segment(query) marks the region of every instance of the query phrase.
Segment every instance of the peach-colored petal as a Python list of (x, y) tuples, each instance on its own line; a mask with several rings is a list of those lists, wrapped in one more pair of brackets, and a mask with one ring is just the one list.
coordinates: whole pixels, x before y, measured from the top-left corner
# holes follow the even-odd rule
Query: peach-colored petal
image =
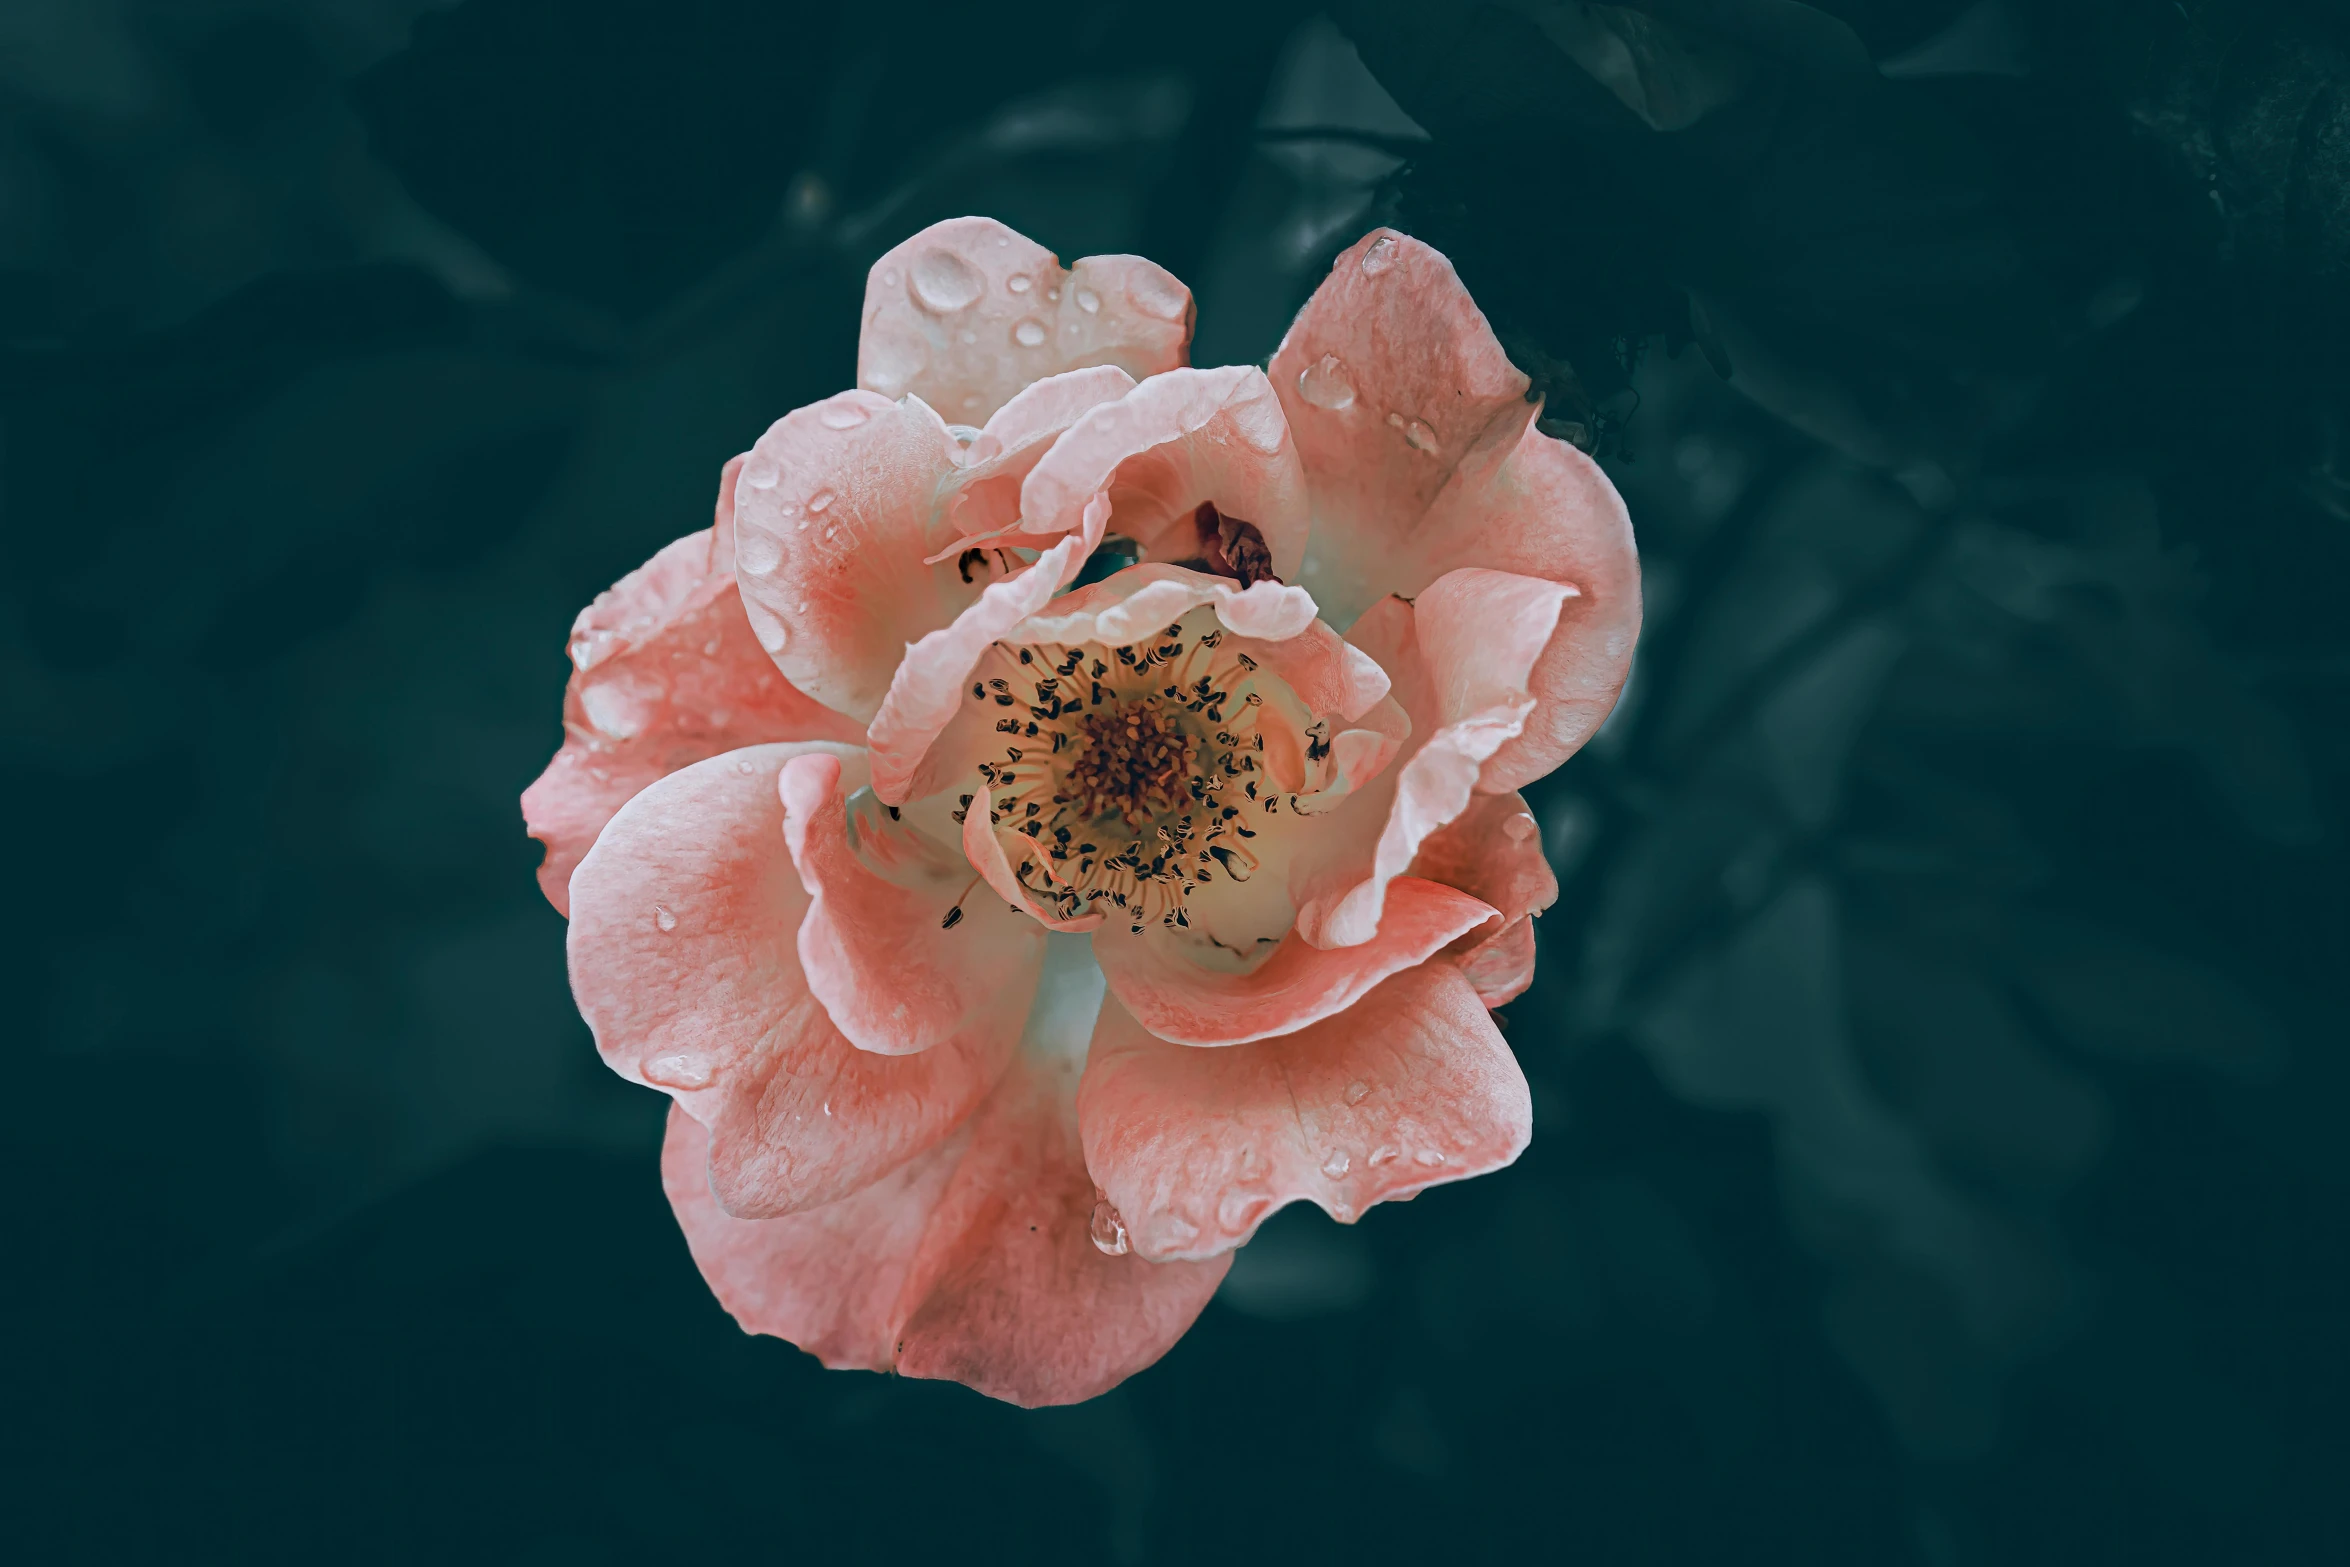
[(1378, 929), (1389, 880), (1406, 872), (1428, 837), (1468, 809), (1488, 760), (1519, 732), (1537, 704), (1528, 686), (1571, 589), (1555, 581), (1465, 568), (1446, 574), (1409, 607), (1387, 599), (1358, 622), (1353, 639), (1387, 668), (1415, 732), (1404, 759), (1332, 814), (1312, 853), (1301, 857), (1292, 879), (1302, 935), (1317, 946), (1346, 947), (1368, 939)]
[(1270, 366), (1311, 489), (1314, 524), (1305, 581), (1334, 623), (1345, 627), (1387, 593), (1412, 598), (1449, 570), (1482, 566), (1574, 585), (1579, 595), (1564, 609), (1534, 680), (1538, 706), (1523, 732), (1503, 748), (1487, 787), (1518, 787), (1562, 762), (1605, 717), (1626, 674), (1640, 616), (1637, 558), (1622, 499), (1587, 455), (1532, 428), (1539, 410), (1523, 401), (1528, 382), (1507, 358), (1445, 257), (1415, 239), (1380, 229), (1342, 255), (1292, 327)]
[(736, 500), (736, 574), (753, 631), (775, 664), (793, 683), (838, 712), (870, 720), (908, 643), (949, 622), (980, 595), (986, 579), (973, 580), (949, 546), (959, 538), (944, 516), (947, 493), (960, 464), (961, 446), (934, 412), (916, 398), (893, 404), (869, 392), (852, 391), (794, 411), (771, 426), (745, 458)]
[(1046, 604), (1077, 571), (1084, 559), (1082, 539), (1069, 538), (1044, 551), (1032, 565), (987, 587), (963, 613), (904, 647), (869, 728), (874, 792), (893, 806), (934, 790), (915, 787), (919, 769), (935, 738), (963, 706), (964, 682), (984, 650)]
[(785, 849), (778, 777), (797, 763), (838, 771), (841, 749), (802, 744), (749, 748), (695, 764), (654, 784), (619, 811), (576, 875), (569, 953), (574, 993), (605, 1060), (621, 1075), (667, 1092), (713, 1132), (712, 1177), (726, 1208), (739, 1215), (771, 1215), (829, 1203), (863, 1187), (951, 1133), (994, 1085), (1021, 1035), (1035, 981), (1032, 962), (1026, 993), (1011, 985), (935, 1049), (911, 1060), (890, 1060), (855, 1049), (833, 1025), (803, 979), (793, 942), (811, 903)]
[(1063, 920), (1040, 909), (1019, 881), (998, 836), (989, 828), (993, 792), (984, 785), (977, 788), (965, 813), (961, 841), (968, 862), (1010, 909), (1026, 914), (1050, 930), (1085, 934), (1101, 927), (1106, 917), (1098, 911)]
[(1087, 1165), (1118, 1212), (1137, 1255), (1165, 1259), (1213, 1257), (1245, 1242), (1268, 1213), (1294, 1200), (1310, 1200), (1347, 1222), (1375, 1203), (1409, 1196), (1431, 1185), (1487, 1173), (1513, 1162), (1531, 1138), (1531, 1109), (1526, 1081), (1479, 999), (1451, 961), (1438, 958), (1390, 977), (1350, 1009), (1296, 1033), (1221, 1050), (1196, 1050), (1157, 1038), (1113, 1002), (1105, 1006), (1085, 1069), (1078, 1105)]
[[(1149, 563), (1127, 568), (1054, 599), (1006, 632), (1011, 641), (1071, 645), (1088, 642), (1114, 647), (1147, 639), (1199, 606), (1212, 606), (1224, 628), (1243, 636), (1276, 643), (1307, 635), (1315, 625), (1316, 605), (1303, 589), (1263, 580), (1243, 589), (1226, 578), (1162, 563)], [(1385, 683), (1356, 660), (1329, 678), (1344, 678), (1351, 691)], [(1327, 651), (1328, 642), (1316, 641), (1314, 648)], [(1345, 655), (1326, 651), (1327, 658), (1342, 659)]]
[(1478, 931), (1456, 943), (1450, 953), (1488, 1006), (1499, 1006), (1521, 994), (1531, 983), (1536, 953), (1531, 918), (1555, 902), (1558, 884), (1542, 848), (1539, 827), (1522, 796), (1514, 793), (1476, 795), (1463, 812), (1424, 840), (1410, 865), (1410, 874), (1457, 888), (1493, 906), (1507, 923), (1498, 931)]
[(1387, 976), (1420, 963), (1455, 940), (1497, 919), (1496, 911), (1478, 899), (1439, 884), (1402, 876), (1388, 884), (1385, 915), (1370, 939), (1356, 945), (1328, 949), (1309, 944), (1293, 931), (1264, 959), (1244, 973), (1213, 967), (1186, 934), (1152, 923), (1139, 935), (1117, 925), (1095, 934), (1094, 950), (1112, 992), (1141, 1025), (1160, 1038), (1185, 1045), (1224, 1046), (1290, 1033), (1348, 1008)]
[(892, 399), (912, 393), (960, 424), (981, 424), (1025, 387), (1045, 377), (1087, 366), (1117, 366), (1138, 380), (1183, 365), (1193, 323), (1190, 292), (1166, 270), (1140, 257), (1114, 255), (1085, 258), (1065, 272), (1051, 253), (993, 219), (966, 216), (931, 225), (883, 255), (869, 270), (859, 348), (858, 385)]
[(1027, 386), (992, 416), (964, 452), (964, 467), (953, 483), (946, 513), (960, 539), (989, 540), (1019, 529), (1022, 485), (1031, 471), (1068, 426), (1092, 408), (1119, 399), (1135, 388), (1134, 378), (1115, 366), (1098, 366), (1058, 374)]
[(1164, 1262), (1104, 1254), (1090, 1236), (1096, 1193), (1079, 1144), (1073, 1076), (1015, 1069), (974, 1119), (972, 1144), (939, 1204), (918, 1260), (924, 1297), (907, 1311), (897, 1341), (896, 1369), (904, 1375), (952, 1379), (996, 1398), (1031, 1407), (1092, 1398), (1156, 1361), (1194, 1322), (1229, 1267), (1229, 1258)]
[(971, 896), (973, 879), (956, 857), (941, 853), (934, 864), (898, 863), (894, 880), (873, 873), (852, 846), (844, 795), (864, 785), (862, 758), (812, 754), (793, 761), (781, 772), (782, 835), (814, 902), (798, 933), (797, 951), (808, 985), (842, 1033), (859, 1048), (887, 1055), (913, 1054), (953, 1038), (1009, 1004), (1016, 1023), (1036, 985), (1044, 947), (1042, 933), (992, 898)]
[[(993, 1397), (1031, 1406), (1091, 1398), (1156, 1360), (1187, 1329), (1221, 1280), (1229, 1261), (1158, 1263), (1103, 1252), (1089, 1237), (1096, 1194), (1079, 1146), (1074, 1105), (1074, 1061), (1066, 1048), (1024, 1055), (960, 1132), (859, 1193), (826, 1207), (766, 1220), (733, 1219), (712, 1199), (704, 1172), (708, 1143), (688, 1116), (673, 1114), (663, 1160), (664, 1182), (693, 1254), (717, 1297), (747, 1330), (785, 1337), (832, 1365), (955, 1379)], [(1046, 1030), (1073, 1026), (1079, 1049), (1092, 1023), (1091, 1005)]]
[(564, 700), (565, 743), (521, 800), (528, 831), (548, 847), (538, 880), (557, 911), (568, 912), (567, 882), (611, 814), (648, 784), (695, 761), (749, 744), (800, 739), (859, 740), (860, 728), (789, 684), (758, 645), (742, 610), (731, 565), (733, 462), (722, 479), (717, 525), (674, 541), (582, 611), (569, 638), (574, 669)]
[(1203, 502), (1212, 502), (1223, 515), (1254, 524), (1271, 553), (1273, 574), (1283, 580), (1296, 576), (1305, 551), (1309, 517), (1305, 479), (1277, 397), (1262, 372), (1250, 366), (1176, 370), (1146, 380), (1118, 401), (1097, 406), (1076, 419), (1026, 478), (1020, 497), (1027, 530), (1047, 534), (1080, 530), (1089, 501), (1106, 492), (1112, 504), (1103, 525), (1140, 544), (1147, 559), (1173, 561), (1198, 558), (1201, 546), (1192, 516)]

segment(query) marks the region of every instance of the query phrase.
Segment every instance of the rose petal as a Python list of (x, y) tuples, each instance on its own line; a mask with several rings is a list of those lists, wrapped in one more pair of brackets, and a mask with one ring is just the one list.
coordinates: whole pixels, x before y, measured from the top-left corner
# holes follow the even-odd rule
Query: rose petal
[(1531, 1131), (1530, 1099), (1522, 1072), (1467, 981), (1449, 961), (1438, 958), (1390, 977), (1350, 1009), (1295, 1033), (1220, 1050), (1196, 1049), (1157, 1038), (1114, 1003), (1105, 1007), (1087, 1062), (1078, 1105), (1087, 1165), (1122, 1218), (1137, 1255), (1163, 1259), (1211, 1257), (1244, 1243), (1269, 1213), (1293, 1200), (1310, 1200), (1347, 1222), (1374, 1204), (1506, 1166), (1527, 1146)]
[(947, 1136), (991, 1089), (1020, 1037), (1035, 983), (1032, 962), (1025, 992), (1012, 983), (935, 1049), (909, 1060), (890, 1060), (857, 1050), (833, 1025), (804, 980), (793, 940), (811, 904), (785, 846), (778, 778), (796, 764), (838, 773), (842, 748), (775, 744), (699, 762), (656, 783), (623, 808), (580, 866), (568, 949), (574, 992), (604, 1059), (620, 1075), (667, 1092), (713, 1131), (712, 1177), (728, 1210), (745, 1215), (777, 1214), (832, 1202), (860, 1188)]
[(1045, 534), (1084, 529), (1087, 504), (1105, 492), (1112, 503), (1104, 524), (1141, 545), (1146, 559), (1176, 561), (1198, 558), (1202, 548), (1192, 517), (1202, 502), (1212, 502), (1224, 516), (1255, 525), (1269, 549), (1276, 578), (1294, 578), (1304, 555), (1309, 518), (1305, 478), (1273, 388), (1255, 367), (1175, 370), (1146, 380), (1121, 399), (1094, 408), (1077, 419), (1029, 474), (1020, 494), (1026, 529)]
[(1027, 386), (992, 416), (964, 453), (964, 468), (953, 482), (947, 514), (959, 536), (975, 540), (994, 537), (1019, 528), (1021, 487), (1031, 471), (1068, 426), (1092, 408), (1119, 399), (1136, 386), (1134, 378), (1115, 366), (1100, 366), (1058, 374)]
[(1189, 291), (1166, 270), (1138, 256), (1087, 257), (1065, 272), (1051, 253), (991, 218), (964, 217), (931, 225), (883, 255), (869, 270), (859, 348), (858, 385), (891, 399), (912, 393), (959, 423), (981, 424), (1031, 382), (1080, 367), (1114, 365), (1138, 380), (1182, 365), (1193, 322)]
[(980, 596), (985, 581), (968, 581), (951, 546), (960, 538), (943, 515), (951, 480), (959, 466), (962, 448), (933, 410), (914, 398), (896, 404), (859, 390), (796, 410), (770, 427), (745, 459), (736, 504), (736, 574), (752, 627), (775, 664), (793, 683), (835, 710), (866, 721), (878, 705), (907, 643), (945, 624)]
[(569, 912), (568, 881), (612, 813), (651, 782), (695, 761), (748, 745), (800, 739), (861, 740), (860, 728), (789, 684), (758, 645), (740, 605), (731, 566), (733, 474), (739, 459), (722, 475), (717, 526), (675, 540), (583, 610), (571, 630), (570, 651), (575, 665), (564, 700), (565, 739), (560, 751), (521, 798), (527, 828), (548, 850), (538, 874), (543, 891), (559, 912)]
[(1528, 684), (1570, 590), (1561, 584), (1501, 572), (1462, 570), (1448, 573), (1410, 606), (1388, 599), (1359, 621), (1351, 638), (1387, 668), (1414, 729), (1403, 758), (1329, 815), (1327, 827), (1292, 871), (1301, 934), (1318, 946), (1344, 947), (1367, 940), (1379, 927), (1386, 887), (1409, 868), (1428, 837), (1468, 809), (1487, 761), (1519, 733), (1536, 704)]
[(1029, 1406), (1072, 1402), (1097, 1395), (1156, 1360), (1193, 1322), (1229, 1266), (1227, 1261), (1164, 1264), (1105, 1254), (1089, 1239), (1095, 1194), (1079, 1148), (1073, 1099), (1075, 1068), (1100, 995), (1097, 979), (1076, 1009), (1040, 1005), (1042, 1036), (1074, 1030), (1074, 1040), (1042, 1037), (1034, 1026), (1021, 1058), (958, 1134), (843, 1202), (775, 1219), (738, 1221), (719, 1208), (702, 1176), (707, 1144), (689, 1117), (673, 1115), (663, 1161), (664, 1183), (697, 1262), (718, 1298), (746, 1329), (787, 1338), (832, 1364), (959, 1380), (990, 1396)]
[(1310, 944), (1293, 931), (1263, 960), (1242, 974), (1211, 967), (1184, 934), (1153, 923), (1139, 935), (1115, 923), (1094, 936), (1094, 950), (1112, 993), (1145, 1028), (1161, 1038), (1190, 1046), (1232, 1045), (1295, 1031), (1346, 1009), (1389, 975), (1420, 963), (1455, 940), (1498, 918), (1491, 906), (1454, 889), (1404, 876), (1388, 884), (1385, 915), (1368, 941), (1330, 950)]
[(904, 648), (869, 729), (874, 790), (881, 799), (896, 806), (943, 785), (917, 777), (931, 744), (964, 704), (964, 681), (985, 649), (1044, 606), (1083, 562), (1083, 541), (1071, 537), (1043, 552), (1031, 566), (986, 588), (968, 608), (943, 627), (928, 632)]
[(1335, 624), (1345, 626), (1388, 593), (1413, 598), (1450, 569), (1482, 566), (1574, 585), (1579, 596), (1564, 609), (1533, 683), (1538, 705), (1522, 733), (1501, 751), (1487, 787), (1515, 788), (1551, 770), (1597, 728), (1621, 688), (1640, 620), (1637, 556), (1622, 499), (1587, 455), (1532, 428), (1539, 410), (1523, 401), (1528, 381), (1509, 361), (1445, 257), (1415, 239), (1379, 229), (1342, 255), (1290, 330), (1269, 369), (1307, 476), (1315, 521), (1303, 580)]
[(844, 795), (864, 784), (862, 758), (812, 754), (790, 762), (781, 772), (782, 837), (814, 901), (798, 933), (797, 950), (808, 984), (842, 1034), (861, 1049), (891, 1056), (927, 1051), (1009, 1006), (1015, 1027), (1033, 993), (1044, 950), (1043, 934), (992, 898), (970, 896), (973, 878), (956, 865), (945, 874), (908, 871), (901, 880), (884, 880), (861, 863), (851, 844)]
[(984, 785), (977, 789), (966, 811), (961, 842), (969, 863), (1011, 909), (1026, 914), (1050, 930), (1072, 933), (1088, 933), (1102, 926), (1106, 917), (1099, 912), (1066, 919), (1056, 917), (1039, 908), (1015, 874), (999, 838), (989, 827), (992, 791)]
[(1544, 853), (1539, 828), (1522, 796), (1514, 793), (1475, 795), (1461, 815), (1426, 837), (1410, 865), (1411, 875), (1453, 886), (1493, 906), (1507, 923), (1497, 931), (1472, 932), (1448, 951), (1489, 1007), (1500, 1006), (1523, 992), (1531, 983), (1536, 954), (1531, 918), (1556, 902), (1557, 881)]

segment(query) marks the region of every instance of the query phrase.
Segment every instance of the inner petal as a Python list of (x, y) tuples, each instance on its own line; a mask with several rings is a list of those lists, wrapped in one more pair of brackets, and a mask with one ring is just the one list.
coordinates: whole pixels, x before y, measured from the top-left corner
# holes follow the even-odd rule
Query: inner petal
[[(1228, 966), (1244, 966), (1268, 951), (1295, 918), (1287, 893), (1287, 823), (1314, 809), (1314, 797), (1333, 777), (1330, 719), (1318, 716), (1204, 605), (1146, 638), (1128, 643), (998, 642), (982, 658), (965, 693), (968, 711), (993, 716), (991, 742), (975, 770), (988, 792), (989, 821), (1020, 885), (1041, 911), (1062, 920), (1101, 910), (1132, 934), (1152, 926), (1187, 932)], [(976, 789), (959, 800), (967, 812)]]

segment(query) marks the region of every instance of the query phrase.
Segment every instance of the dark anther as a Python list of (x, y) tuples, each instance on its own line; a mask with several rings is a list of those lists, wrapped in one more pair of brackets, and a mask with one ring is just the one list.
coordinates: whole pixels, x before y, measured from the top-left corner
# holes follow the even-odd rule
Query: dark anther
[(964, 911), (959, 904), (950, 909), (941, 921), (941, 929), (952, 929), (962, 920)]
[(972, 548), (962, 552), (958, 559), (958, 571), (962, 581), (967, 584), (972, 583), (971, 567), (975, 562), (984, 565), (987, 553), (984, 549)]
[(1244, 588), (1260, 581), (1274, 580), (1270, 552), (1259, 529), (1253, 523), (1222, 516), (1212, 502), (1204, 502), (1195, 510), (1194, 519), (1202, 561), (1212, 573), (1237, 579)]

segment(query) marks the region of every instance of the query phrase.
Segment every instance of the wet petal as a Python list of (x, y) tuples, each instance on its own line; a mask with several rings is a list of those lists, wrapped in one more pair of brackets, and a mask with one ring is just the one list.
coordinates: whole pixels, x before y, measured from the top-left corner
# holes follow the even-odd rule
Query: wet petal
[(776, 745), (746, 749), (695, 764), (654, 784), (621, 810), (580, 867), (568, 949), (574, 992), (605, 1061), (623, 1076), (667, 1092), (713, 1131), (712, 1175), (727, 1209), (739, 1214), (774, 1214), (829, 1203), (858, 1190), (946, 1136), (993, 1087), (1020, 1036), (1027, 1010), (1025, 995), (1008, 995), (921, 1057), (897, 1062), (858, 1051), (836, 1030), (804, 980), (793, 941), (810, 903), (785, 849), (778, 776), (795, 762), (838, 769), (843, 748)]
[(1094, 937), (1094, 950), (1112, 992), (1142, 1026), (1163, 1039), (1196, 1046), (1232, 1045), (1295, 1031), (1345, 1010), (1388, 976), (1421, 963), (1452, 942), (1498, 919), (1491, 906), (1449, 887), (1406, 877), (1388, 883), (1385, 913), (1369, 940), (1341, 948), (1315, 947), (1293, 930), (1267, 957), (1240, 973), (1221, 966), (1228, 958), (1192, 935), (1152, 923), (1138, 935), (1114, 923)]
[(782, 837), (814, 901), (797, 937), (797, 952), (811, 989), (842, 1033), (861, 1049), (894, 1056), (926, 1051), (1009, 1006), (1015, 1029), (1036, 984), (1044, 947), (1043, 934), (996, 899), (974, 893), (974, 878), (951, 856), (943, 867), (904, 865), (895, 879), (885, 879), (861, 863), (851, 840), (844, 795), (864, 784), (862, 758), (812, 754), (792, 761), (781, 773)]
[(868, 272), (859, 350), (858, 385), (890, 399), (911, 393), (960, 423), (980, 425), (1028, 385), (1045, 377), (1087, 366), (1116, 366), (1138, 380), (1183, 364), (1192, 326), (1190, 292), (1166, 270), (1138, 256), (1085, 257), (1065, 272), (1051, 253), (993, 219), (966, 216), (931, 225), (883, 255)]
[(1373, 1204), (1504, 1167), (1523, 1151), (1532, 1133), (1530, 1101), (1523, 1074), (1469, 983), (1448, 960), (1436, 959), (1390, 977), (1350, 1009), (1296, 1033), (1218, 1050), (1195, 1049), (1158, 1038), (1113, 1003), (1105, 1007), (1087, 1063), (1078, 1103), (1087, 1164), (1122, 1219), (1137, 1255), (1167, 1259), (1213, 1257), (1245, 1242), (1270, 1211), (1304, 1199), (1349, 1222)]
[(1103, 526), (1141, 544), (1146, 559), (1174, 561), (1198, 558), (1201, 546), (1192, 516), (1203, 502), (1256, 527), (1270, 552), (1275, 577), (1295, 578), (1304, 553), (1309, 519), (1305, 481), (1280, 405), (1263, 373), (1251, 366), (1176, 370), (1145, 381), (1116, 402), (1100, 405), (1076, 419), (1027, 477), (1020, 503), (1027, 530), (1048, 534), (1082, 529), (1089, 501), (1106, 493), (1111, 504)]
[(972, 581), (950, 546), (959, 538), (943, 515), (950, 482), (960, 463), (961, 447), (932, 410), (916, 399), (894, 404), (866, 392), (850, 392), (794, 411), (768, 429), (745, 459), (736, 504), (736, 573), (753, 632), (789, 680), (836, 711), (867, 721), (879, 704), (907, 643), (949, 622), (980, 595), (986, 578)]
[(731, 569), (733, 462), (720, 485), (719, 526), (678, 538), (584, 609), (573, 626), (569, 649), (575, 666), (564, 699), (565, 743), (521, 799), (528, 831), (548, 848), (538, 878), (557, 911), (568, 912), (567, 882), (611, 814), (648, 784), (695, 761), (748, 745), (799, 739), (860, 740), (860, 728), (790, 685), (758, 645), (741, 607)]
[(1498, 930), (1481, 930), (1455, 943), (1450, 953), (1488, 1006), (1499, 1006), (1521, 994), (1531, 983), (1536, 949), (1531, 919), (1557, 900), (1557, 881), (1544, 854), (1538, 825), (1522, 796), (1514, 793), (1475, 795), (1461, 815), (1426, 837), (1410, 865), (1410, 874), (1458, 888), (1495, 907), (1506, 923)]

